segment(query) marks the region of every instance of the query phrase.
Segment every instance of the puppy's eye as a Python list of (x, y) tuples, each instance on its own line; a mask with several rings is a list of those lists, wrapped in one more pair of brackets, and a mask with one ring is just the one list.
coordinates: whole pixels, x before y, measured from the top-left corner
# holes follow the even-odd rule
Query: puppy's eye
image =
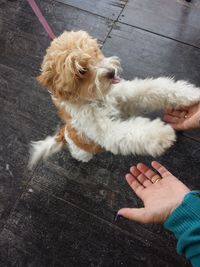
[(84, 69), (79, 70), (79, 74), (84, 75), (87, 73), (88, 69), (86, 68), (82, 68)]

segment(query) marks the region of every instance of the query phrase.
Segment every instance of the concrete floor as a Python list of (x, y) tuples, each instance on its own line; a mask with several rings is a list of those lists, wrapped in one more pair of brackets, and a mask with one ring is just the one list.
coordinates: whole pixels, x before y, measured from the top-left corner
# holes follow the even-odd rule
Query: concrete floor
[[(66, 150), (39, 165), (32, 173), (27, 170), (29, 144), (31, 140), (38, 140), (54, 132), (59, 122), (48, 93), (38, 85), (35, 79), (39, 72), (41, 62), (50, 40), (25, 0), (0, 0), (0, 161), (0, 266), (43, 267), (56, 266), (74, 267), (99, 266), (175, 267), (191, 266), (175, 251), (176, 243), (175, 238), (160, 225), (144, 225), (122, 219), (117, 223), (113, 221), (115, 211), (124, 206), (141, 206), (140, 200), (133, 194), (124, 180), (124, 176), (131, 165), (141, 161), (150, 164), (152, 157), (116, 156), (109, 153), (102, 153), (86, 164), (78, 162), (72, 158)], [(173, 76), (177, 79), (186, 79), (200, 86), (200, 1), (194, 0), (190, 3), (182, 0), (143, 0), (111, 0), (35, 0), (57, 36), (65, 30), (85, 30), (98, 39), (103, 46), (103, 50), (106, 55), (116, 55), (120, 57), (124, 71), (123, 77), (129, 79), (136, 77), (155, 77), (163, 75)], [(167, 153), (157, 159), (169, 169), (191, 188), (199, 189), (200, 170), (200, 134), (195, 132), (178, 134), (178, 141)]]

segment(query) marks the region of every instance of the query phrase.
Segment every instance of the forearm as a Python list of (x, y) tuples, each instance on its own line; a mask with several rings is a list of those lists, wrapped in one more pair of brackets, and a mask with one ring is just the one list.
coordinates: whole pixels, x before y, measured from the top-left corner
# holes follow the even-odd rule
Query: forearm
[(200, 191), (194, 191), (187, 194), (184, 199), (180, 206), (168, 217), (164, 224), (165, 228), (173, 232), (177, 239), (177, 251), (179, 254), (184, 255), (190, 262), (191, 260), (192, 265), (196, 267), (199, 266), (200, 260)]

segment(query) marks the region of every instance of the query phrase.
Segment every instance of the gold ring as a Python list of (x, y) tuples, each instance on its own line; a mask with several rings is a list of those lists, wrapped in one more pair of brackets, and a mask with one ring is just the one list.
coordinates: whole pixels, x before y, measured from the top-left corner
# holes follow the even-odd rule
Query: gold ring
[(154, 184), (161, 180), (161, 178), (157, 178), (153, 183)]

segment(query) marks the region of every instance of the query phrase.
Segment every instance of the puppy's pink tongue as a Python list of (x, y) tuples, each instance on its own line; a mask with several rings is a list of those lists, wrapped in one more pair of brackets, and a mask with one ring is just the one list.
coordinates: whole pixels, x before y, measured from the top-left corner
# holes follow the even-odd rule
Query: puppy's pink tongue
[(116, 84), (120, 82), (121, 80), (119, 76), (115, 76), (112, 80), (112, 84)]

